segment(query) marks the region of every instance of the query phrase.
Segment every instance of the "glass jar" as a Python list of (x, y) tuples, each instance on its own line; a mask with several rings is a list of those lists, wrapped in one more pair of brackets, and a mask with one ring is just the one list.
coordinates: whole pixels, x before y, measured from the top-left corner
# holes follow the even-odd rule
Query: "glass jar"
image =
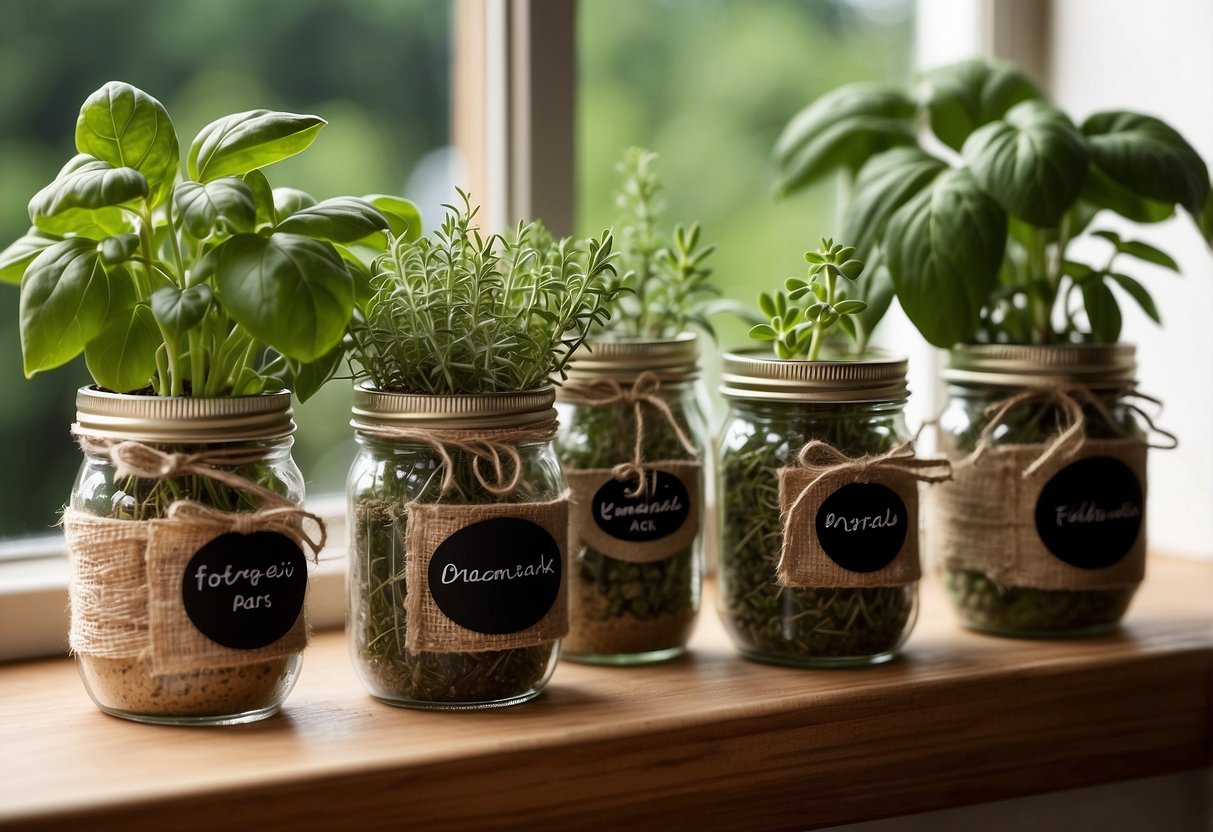
[[(304, 498), (303, 478), (291, 456), (293, 423), (290, 393), (213, 399), (120, 395), (84, 387), (77, 395), (77, 423), (72, 427), (85, 453), (64, 521), (71, 567), (72, 649), (87, 691), (101, 711), (137, 721), (170, 724), (236, 724), (265, 718), (275, 714), (298, 679), (307, 629), (303, 609), (307, 564), (290, 522), (280, 526), (281, 516), (261, 526), (255, 513), (268, 504), (298, 506)], [(238, 574), (241, 567), (261, 568), (271, 552), (276, 576), (252, 581)], [(269, 535), (251, 546), (236, 529)], [(195, 509), (190, 517), (177, 513), (184, 508)]]
[(975, 345), (954, 348), (944, 374), (950, 397), (940, 420), (940, 447), (956, 464), (957, 479), (932, 492), (930, 546), (942, 562), (947, 591), (964, 625), (996, 634), (1028, 637), (1095, 634), (1114, 629), (1126, 611), (1145, 572), (1145, 434), (1124, 394), (1132, 388), (1136, 365), (1133, 345), (1071, 345), (1049, 346)]
[(356, 387), (352, 422), (359, 448), (348, 479), (350, 546), (348, 629), (356, 671), (370, 694), (387, 704), (428, 709), (487, 708), (521, 703), (539, 695), (554, 671), (561, 637), (567, 629), (567, 494), (553, 442), (556, 427), (552, 388), (529, 392), (474, 395), (430, 395), (383, 392), (364, 385)]
[(575, 358), (557, 395), (561, 425), (557, 448), (574, 496), (571, 518), (570, 632), (562, 647), (565, 658), (588, 663), (622, 665), (662, 661), (683, 654), (694, 627), (700, 603), (703, 565), (704, 470), (707, 429), (702, 387), (698, 382), (698, 338), (691, 332), (671, 340), (598, 341)]
[[(802, 666), (838, 666), (874, 664), (891, 660), (908, 635), (916, 618), (918, 569), (916, 484), (860, 492), (860, 503), (831, 510), (853, 481), (882, 480), (880, 476), (845, 475), (840, 479), (830, 476), (811, 485), (791, 473), (801, 463), (802, 451), (816, 439), (837, 459), (860, 460), (887, 453), (909, 440), (904, 421), (906, 361), (880, 358), (861, 361), (800, 361), (725, 354), (722, 391), (730, 403), (720, 442), (720, 611), (728, 632), (744, 656), (763, 661)], [(783, 568), (793, 556), (807, 572), (823, 576), (823, 580), (782, 581)], [(860, 528), (835, 545), (836, 531), (862, 516), (871, 517), (872, 532)], [(817, 509), (794, 518), (787, 509), (803, 498)], [(875, 526), (899, 526), (900, 544)]]

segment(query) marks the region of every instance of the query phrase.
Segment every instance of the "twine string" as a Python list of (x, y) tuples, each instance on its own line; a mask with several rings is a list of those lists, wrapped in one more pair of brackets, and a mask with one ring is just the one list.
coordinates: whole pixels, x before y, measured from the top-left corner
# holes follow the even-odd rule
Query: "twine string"
[(640, 374), (630, 386), (624, 386), (614, 379), (602, 379), (589, 384), (565, 385), (561, 395), (563, 400), (576, 404), (592, 406), (609, 406), (621, 404), (632, 408), (635, 427), (632, 459), (611, 467), (612, 475), (619, 480), (635, 479), (636, 485), (624, 493), (628, 498), (646, 497), (650, 486), (644, 467), (643, 451), (645, 431), (645, 406), (653, 408), (672, 429), (680, 445), (694, 461), (699, 459), (699, 453), (675, 415), (669, 403), (661, 394), (661, 382), (659, 376), (650, 370)]

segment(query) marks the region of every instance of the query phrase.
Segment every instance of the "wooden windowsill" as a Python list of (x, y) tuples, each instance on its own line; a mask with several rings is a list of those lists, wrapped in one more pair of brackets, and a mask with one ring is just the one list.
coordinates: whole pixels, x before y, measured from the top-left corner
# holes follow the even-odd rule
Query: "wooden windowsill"
[(1014, 641), (959, 631), (937, 590), (926, 587), (922, 617), (902, 660), (876, 669), (813, 671), (760, 665), (737, 658), (712, 609), (706, 609), (689, 658), (636, 670), (561, 665), (544, 696), (519, 708), (473, 712), (423, 712), (392, 709), (367, 697), (352, 674), (342, 633), (321, 633), (307, 652), (302, 679), (280, 716), (254, 725), (209, 729), (149, 727), (104, 716), (89, 703), (70, 660), (56, 659), (0, 666), (0, 828), (105, 830), (255, 828), (306, 830), (427, 828), (440, 829), (647, 827), (657, 818), (677, 819), (676, 828), (816, 827), (1175, 771), (1210, 764), (1213, 733), (1213, 566), (1155, 557), (1150, 575), (1119, 635), (1076, 641)]

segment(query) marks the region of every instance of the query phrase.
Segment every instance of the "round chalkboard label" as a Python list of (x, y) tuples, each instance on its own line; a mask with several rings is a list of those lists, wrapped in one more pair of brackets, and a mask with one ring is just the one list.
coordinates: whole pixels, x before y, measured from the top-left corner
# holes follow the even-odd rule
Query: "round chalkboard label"
[(536, 523), (517, 518), (494, 518), (469, 525), (453, 533), (437, 547), (429, 563), (428, 578), (430, 592), (436, 604), (447, 617), (464, 628), (486, 634), (508, 634), (528, 629), (541, 621), (553, 607), (561, 588), (562, 568), (559, 546), (551, 534)]
[(889, 565), (898, 555), (906, 539), (909, 514), (903, 500), (891, 488), (875, 483), (852, 483), (839, 488), (824, 500), (816, 515), (816, 530), (819, 543), (829, 558), (848, 571), (863, 573), (875, 572)]
[(1042, 490), (1036, 506), (1035, 520), (1040, 539), (1051, 553), (1068, 564), (1083, 569), (1105, 568), (1118, 562), (1134, 547), (1141, 529), (1143, 509), (1142, 488), (1134, 472), (1122, 461), (1109, 457), (1090, 457), (1070, 464), (1053, 476)]
[(630, 542), (645, 542), (657, 540), (671, 535), (682, 527), (690, 515), (690, 501), (687, 487), (677, 476), (665, 471), (651, 469), (644, 471), (649, 483), (645, 496), (630, 497), (625, 493), (634, 487), (635, 480), (610, 479), (598, 489), (593, 498), (591, 507), (596, 524), (607, 534), (617, 539)]
[(249, 534), (230, 532), (216, 537), (198, 550), (187, 564), (182, 581), (182, 594), (185, 611), (193, 625), (210, 640), (232, 649), (255, 649), (270, 645), (290, 632), (302, 611), (307, 585), (306, 559), (300, 547), (290, 538), (280, 533), (263, 531)]

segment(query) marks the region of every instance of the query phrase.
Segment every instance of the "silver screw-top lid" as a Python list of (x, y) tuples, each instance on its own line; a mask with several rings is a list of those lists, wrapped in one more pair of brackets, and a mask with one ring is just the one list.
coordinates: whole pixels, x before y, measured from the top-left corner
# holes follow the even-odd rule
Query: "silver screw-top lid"
[(1134, 383), (1136, 372), (1135, 346), (1128, 344), (994, 345), (964, 345), (956, 347), (950, 352), (948, 365), (943, 374), (945, 382), (956, 385), (989, 385), (1011, 387), (1048, 386), (1074, 384), (1107, 389), (1122, 388)]
[(351, 424), (355, 429), (373, 432), (376, 427), (421, 428), (444, 430), (509, 428), (546, 423), (556, 418), (554, 389), (549, 386), (530, 391), (477, 394), (459, 394), (441, 395), (380, 391), (365, 382), (355, 387)]
[(283, 438), (290, 435), (296, 430), (289, 390), (250, 396), (216, 397), (167, 397), (110, 393), (93, 387), (83, 387), (77, 393), (77, 420), (72, 430), (78, 435), (155, 442), (211, 443)]
[(869, 352), (864, 358), (824, 360), (788, 360), (752, 353), (724, 353), (721, 391), (726, 397), (751, 400), (816, 403), (864, 403), (902, 401), (909, 395), (906, 383), (907, 360), (874, 352)]

